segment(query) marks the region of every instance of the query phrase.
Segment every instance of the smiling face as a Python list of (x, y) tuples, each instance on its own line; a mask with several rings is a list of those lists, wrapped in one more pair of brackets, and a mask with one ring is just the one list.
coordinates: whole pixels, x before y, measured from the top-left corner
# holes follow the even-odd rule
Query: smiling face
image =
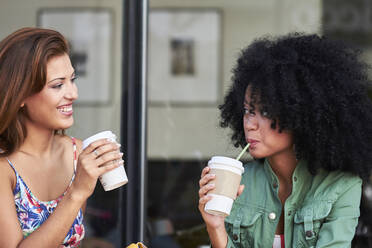
[(260, 114), (260, 106), (252, 106), (251, 99), (251, 92), (249, 88), (246, 91), (244, 103), (244, 114), (243, 121), (245, 137), (247, 142), (250, 143), (249, 151), (251, 155), (255, 158), (272, 158), (276, 156), (285, 154), (289, 154), (293, 155), (293, 140), (292, 136), (290, 132), (286, 131), (279, 132), (279, 128), (272, 129), (271, 126), (272, 120), (266, 117), (265, 112)]
[(64, 53), (63, 55), (52, 57), (47, 64), (47, 73), (46, 71), (47, 79), (44, 88), (39, 92), (25, 99), (24, 104), (27, 110), (28, 120), (29, 124), (37, 125), (46, 129), (55, 130), (66, 129), (72, 126), (73, 122), (73, 112), (72, 103), (78, 98), (77, 88), (74, 82), (75, 78), (75, 74), (68, 55)]

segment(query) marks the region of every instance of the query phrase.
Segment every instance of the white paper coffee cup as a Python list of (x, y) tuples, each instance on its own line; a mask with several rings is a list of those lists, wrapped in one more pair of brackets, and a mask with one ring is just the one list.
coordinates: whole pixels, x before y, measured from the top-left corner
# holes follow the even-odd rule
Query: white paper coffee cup
[(204, 210), (209, 213), (214, 215), (225, 216), (229, 215), (231, 211), (232, 206), (237, 194), (241, 179), (241, 176), (244, 171), (243, 165), (240, 161), (228, 157), (218, 156), (214, 156), (208, 163), (208, 167), (210, 167), (210, 173), (216, 175), (215, 179), (212, 180), (208, 183), (215, 183), (215, 188), (207, 193), (212, 196), (212, 199), (206, 203)]
[[(119, 187), (126, 184), (128, 181), (128, 179), (123, 165), (120, 166), (107, 172), (99, 177), (99, 179), (105, 191), (109, 191)], [(91, 143), (100, 139), (109, 139), (113, 142), (116, 142), (116, 136), (110, 131), (103, 131), (101, 132), (96, 134), (88, 138), (83, 141), (83, 149), (84, 149), (91, 144)]]

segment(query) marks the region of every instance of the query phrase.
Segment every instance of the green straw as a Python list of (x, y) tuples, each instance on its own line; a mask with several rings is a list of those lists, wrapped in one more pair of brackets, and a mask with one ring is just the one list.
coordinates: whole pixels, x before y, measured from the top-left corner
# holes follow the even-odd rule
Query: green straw
[(236, 159), (236, 160), (240, 160), (241, 157), (246, 151), (249, 147), (250, 145), (250, 143), (248, 143), (241, 152)]

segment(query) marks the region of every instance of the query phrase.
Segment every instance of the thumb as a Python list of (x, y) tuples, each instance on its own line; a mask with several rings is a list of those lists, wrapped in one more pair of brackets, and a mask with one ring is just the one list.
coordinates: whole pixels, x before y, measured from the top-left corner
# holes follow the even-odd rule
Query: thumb
[(245, 187), (245, 185), (240, 185), (238, 191), (237, 196), (240, 196), (242, 194)]

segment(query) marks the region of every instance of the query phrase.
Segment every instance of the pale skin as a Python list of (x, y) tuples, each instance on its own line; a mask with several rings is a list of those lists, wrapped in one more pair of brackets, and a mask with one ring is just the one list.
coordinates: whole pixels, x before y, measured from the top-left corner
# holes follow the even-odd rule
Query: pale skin
[[(250, 89), (248, 88), (245, 95), (244, 108), (245, 113), (243, 119), (244, 130), (246, 141), (251, 144), (249, 150), (250, 154), (255, 158), (267, 158), (273, 171), (279, 179), (279, 188), (278, 195), (283, 207), (286, 200), (290, 195), (292, 191), (292, 176), (297, 164), (293, 146), (293, 139), (291, 133), (283, 131), (279, 133), (278, 129), (271, 129), (271, 120), (265, 117), (265, 113), (260, 113), (256, 105), (254, 111), (250, 105)], [(209, 167), (205, 167), (202, 171), (199, 183), (200, 188), (199, 193), (199, 208), (205, 223), (213, 248), (225, 248), (227, 245), (227, 235), (224, 223), (224, 217), (212, 215), (204, 211), (205, 204), (212, 198), (206, 194), (215, 187), (209, 183), (216, 176), (209, 173)], [(284, 220), (282, 211), (278, 225), (276, 229), (276, 234), (284, 234)], [(240, 196), (244, 189), (244, 185), (241, 185), (237, 194)]]
[[(77, 140), (78, 159), (76, 175), (72, 185), (68, 188), (73, 174), (73, 150), (71, 138), (55, 134), (55, 130), (66, 129), (73, 125), (72, 104), (78, 97), (76, 84), (74, 84), (75, 74), (68, 55), (64, 54), (50, 59), (47, 64), (47, 77), (46, 84), (42, 91), (24, 100), (20, 107), (27, 108), (29, 116), (26, 122), (27, 136), (23, 144), (13, 153), (8, 157), (35, 197), (42, 201), (55, 200), (68, 189), (66, 193), (54, 211), (44, 223), (34, 232), (24, 239), (17, 216), (13, 193), (16, 183), (16, 175), (5, 158), (0, 158), (0, 200), (1, 204), (0, 219), (0, 248), (31, 247), (59, 247), (62, 243), (73, 222), (81, 208), (85, 209), (86, 200), (93, 192), (99, 176), (123, 164), (122, 155), (117, 144), (104, 139), (92, 143), (86, 149), (82, 150), (82, 142)], [(94, 149), (98, 152), (98, 156), (94, 153)]]

